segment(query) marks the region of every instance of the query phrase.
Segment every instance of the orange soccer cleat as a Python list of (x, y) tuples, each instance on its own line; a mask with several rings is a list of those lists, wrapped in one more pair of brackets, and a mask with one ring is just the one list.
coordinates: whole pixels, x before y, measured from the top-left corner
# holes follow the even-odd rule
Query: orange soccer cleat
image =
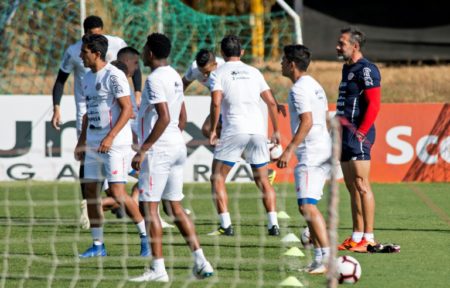
[(363, 237), (361, 241), (355, 246), (351, 248), (348, 249), (349, 251), (362, 253), (366, 253), (368, 252), (367, 249), (368, 245), (370, 245), (375, 246), (376, 244), (375, 242), (369, 241), (367, 240)]
[(338, 250), (349, 250), (349, 249), (354, 247), (358, 245), (358, 243), (353, 241), (351, 236), (347, 238), (338, 246)]

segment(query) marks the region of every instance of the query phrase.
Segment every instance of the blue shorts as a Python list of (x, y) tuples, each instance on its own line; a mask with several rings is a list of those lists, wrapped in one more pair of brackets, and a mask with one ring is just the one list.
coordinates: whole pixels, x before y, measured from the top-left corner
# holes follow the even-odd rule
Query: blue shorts
[(366, 136), (365, 141), (361, 142), (356, 138), (355, 134), (356, 130), (354, 131), (344, 126), (342, 128), (342, 148), (341, 161), (344, 162), (352, 160), (371, 160), (371, 154), (370, 154), (372, 146), (375, 140), (375, 130), (374, 126), (372, 126)]

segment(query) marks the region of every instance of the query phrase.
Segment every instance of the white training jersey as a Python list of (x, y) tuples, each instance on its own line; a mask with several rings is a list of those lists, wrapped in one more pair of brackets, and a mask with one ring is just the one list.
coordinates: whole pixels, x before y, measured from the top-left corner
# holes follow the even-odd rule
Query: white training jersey
[[(88, 124), (87, 131), (87, 146), (98, 146), (103, 139), (116, 124), (121, 112), (121, 107), (116, 99), (130, 95), (130, 87), (126, 75), (116, 67), (108, 63), (104, 67), (95, 74), (91, 71), (87, 72), (83, 80), (83, 93), (86, 99)], [(129, 120), (127, 123), (116, 136), (113, 141), (113, 145), (132, 145), (132, 138), (131, 129), (129, 125)]]
[[(64, 54), (63, 59), (60, 65), (60, 69), (64, 72), (69, 74), (74, 71), (74, 98), (76, 106), (77, 120), (77, 129), (80, 130), (81, 128), (81, 121), (82, 117), (86, 112), (86, 105), (85, 100), (83, 96), (82, 82), (84, 75), (91, 69), (84, 67), (81, 57), (80, 56), (81, 48), (82, 44), (82, 40), (80, 40), (75, 43), (71, 45), (67, 49)], [(108, 48), (106, 56), (106, 61), (109, 62), (113, 61), (117, 59), (117, 54), (120, 49), (127, 46), (126, 42), (122, 39), (114, 36), (104, 35), (108, 40)]]
[(300, 164), (318, 166), (331, 156), (331, 141), (327, 126), (327, 119), (328, 103), (324, 90), (316, 80), (310, 76), (305, 75), (296, 81), (289, 92), (288, 101), (290, 116), (291, 131), (293, 136), (297, 131), (300, 124), (300, 115), (306, 112), (312, 112), (313, 126), (303, 141), (298, 147), (296, 153)]
[[(211, 90), (211, 75), (212, 74), (216, 72), (215, 71), (211, 72), (211, 74), (207, 77), (198, 69), (198, 66), (196, 61), (194, 61), (191, 65), (188, 70), (185, 74), (184, 76), (186, 80), (191, 82), (192, 81), (196, 80), (210, 90)], [(219, 67), (226, 62), (221, 58), (220, 57), (216, 57), (215, 59), (218, 67)]]
[(267, 120), (261, 108), (261, 93), (270, 89), (263, 76), (259, 70), (240, 61), (228, 61), (216, 70), (216, 74), (211, 77), (212, 81), (212, 92), (217, 91), (221, 91), (223, 96), (221, 107), (222, 123), (221, 138), (225, 138), (237, 134), (252, 134), (267, 135)]
[(170, 123), (153, 146), (162, 147), (175, 146), (184, 143), (181, 131), (178, 126), (179, 122), (179, 117), (182, 105), (184, 101), (183, 85), (182, 80), (177, 71), (170, 66), (160, 66), (147, 77), (142, 95), (141, 105), (139, 111), (139, 128), (141, 145), (151, 133), (158, 118), (155, 104), (166, 102), (170, 115)]

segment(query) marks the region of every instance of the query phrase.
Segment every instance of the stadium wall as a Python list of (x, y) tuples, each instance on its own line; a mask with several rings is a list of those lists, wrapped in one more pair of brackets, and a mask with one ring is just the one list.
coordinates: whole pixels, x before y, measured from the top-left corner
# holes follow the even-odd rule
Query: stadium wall
[[(60, 133), (51, 127), (50, 119), (52, 114), (51, 97), (43, 95), (37, 96), (8, 95), (0, 97), (0, 112), (2, 116), (0, 144), (0, 181), (40, 180), (45, 181), (73, 181), (77, 177), (79, 164), (72, 156), (76, 142), (74, 97), (64, 97), (61, 104), (63, 125)], [(382, 104), (381, 111), (376, 123), (377, 129), (377, 139), (373, 148), (371, 177), (373, 182), (398, 182), (409, 181), (432, 182), (450, 182), (450, 104)], [(188, 114), (188, 123), (184, 135), (188, 149), (188, 157), (184, 174), (185, 182), (209, 182), (213, 149), (207, 145), (207, 140), (201, 134), (200, 128), (209, 111), (210, 98), (202, 96), (185, 97)], [(248, 164), (242, 163), (233, 168), (228, 180), (235, 182), (251, 182), (251, 170)], [(292, 173), (296, 160), (292, 159), (288, 170), (277, 170), (277, 182), (293, 181)], [(280, 117), (283, 147), (290, 140), (289, 119)], [(330, 105), (330, 112), (335, 108)], [(272, 163), (270, 168), (275, 168)]]

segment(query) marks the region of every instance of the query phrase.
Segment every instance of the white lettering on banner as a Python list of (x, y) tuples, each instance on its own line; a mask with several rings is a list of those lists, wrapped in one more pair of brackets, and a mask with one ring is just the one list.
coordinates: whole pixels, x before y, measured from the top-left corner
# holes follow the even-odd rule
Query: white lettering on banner
[(409, 143), (398, 138), (399, 135), (411, 136), (412, 128), (408, 126), (398, 126), (390, 129), (386, 134), (386, 141), (388, 145), (402, 152), (400, 155), (395, 155), (388, 153), (387, 154), (386, 162), (389, 164), (394, 164), (399, 165), (404, 164), (410, 161), (414, 157), (414, 152), (413, 148)]
[[(400, 155), (396, 155), (387, 153), (386, 157), (386, 161), (388, 164), (401, 165), (410, 162), (414, 157), (414, 146), (409, 142), (399, 139), (399, 136), (412, 136), (412, 127), (408, 126), (397, 126), (388, 130), (386, 134), (386, 141), (389, 146), (400, 151)], [(435, 135), (425, 135), (418, 140), (415, 146), (415, 151), (419, 160), (424, 163), (430, 165), (437, 163), (440, 155), (443, 160), (450, 163), (450, 136), (447, 136), (440, 144), (438, 153), (434, 154), (430, 154), (428, 148), (431, 145), (438, 145), (439, 137)]]

